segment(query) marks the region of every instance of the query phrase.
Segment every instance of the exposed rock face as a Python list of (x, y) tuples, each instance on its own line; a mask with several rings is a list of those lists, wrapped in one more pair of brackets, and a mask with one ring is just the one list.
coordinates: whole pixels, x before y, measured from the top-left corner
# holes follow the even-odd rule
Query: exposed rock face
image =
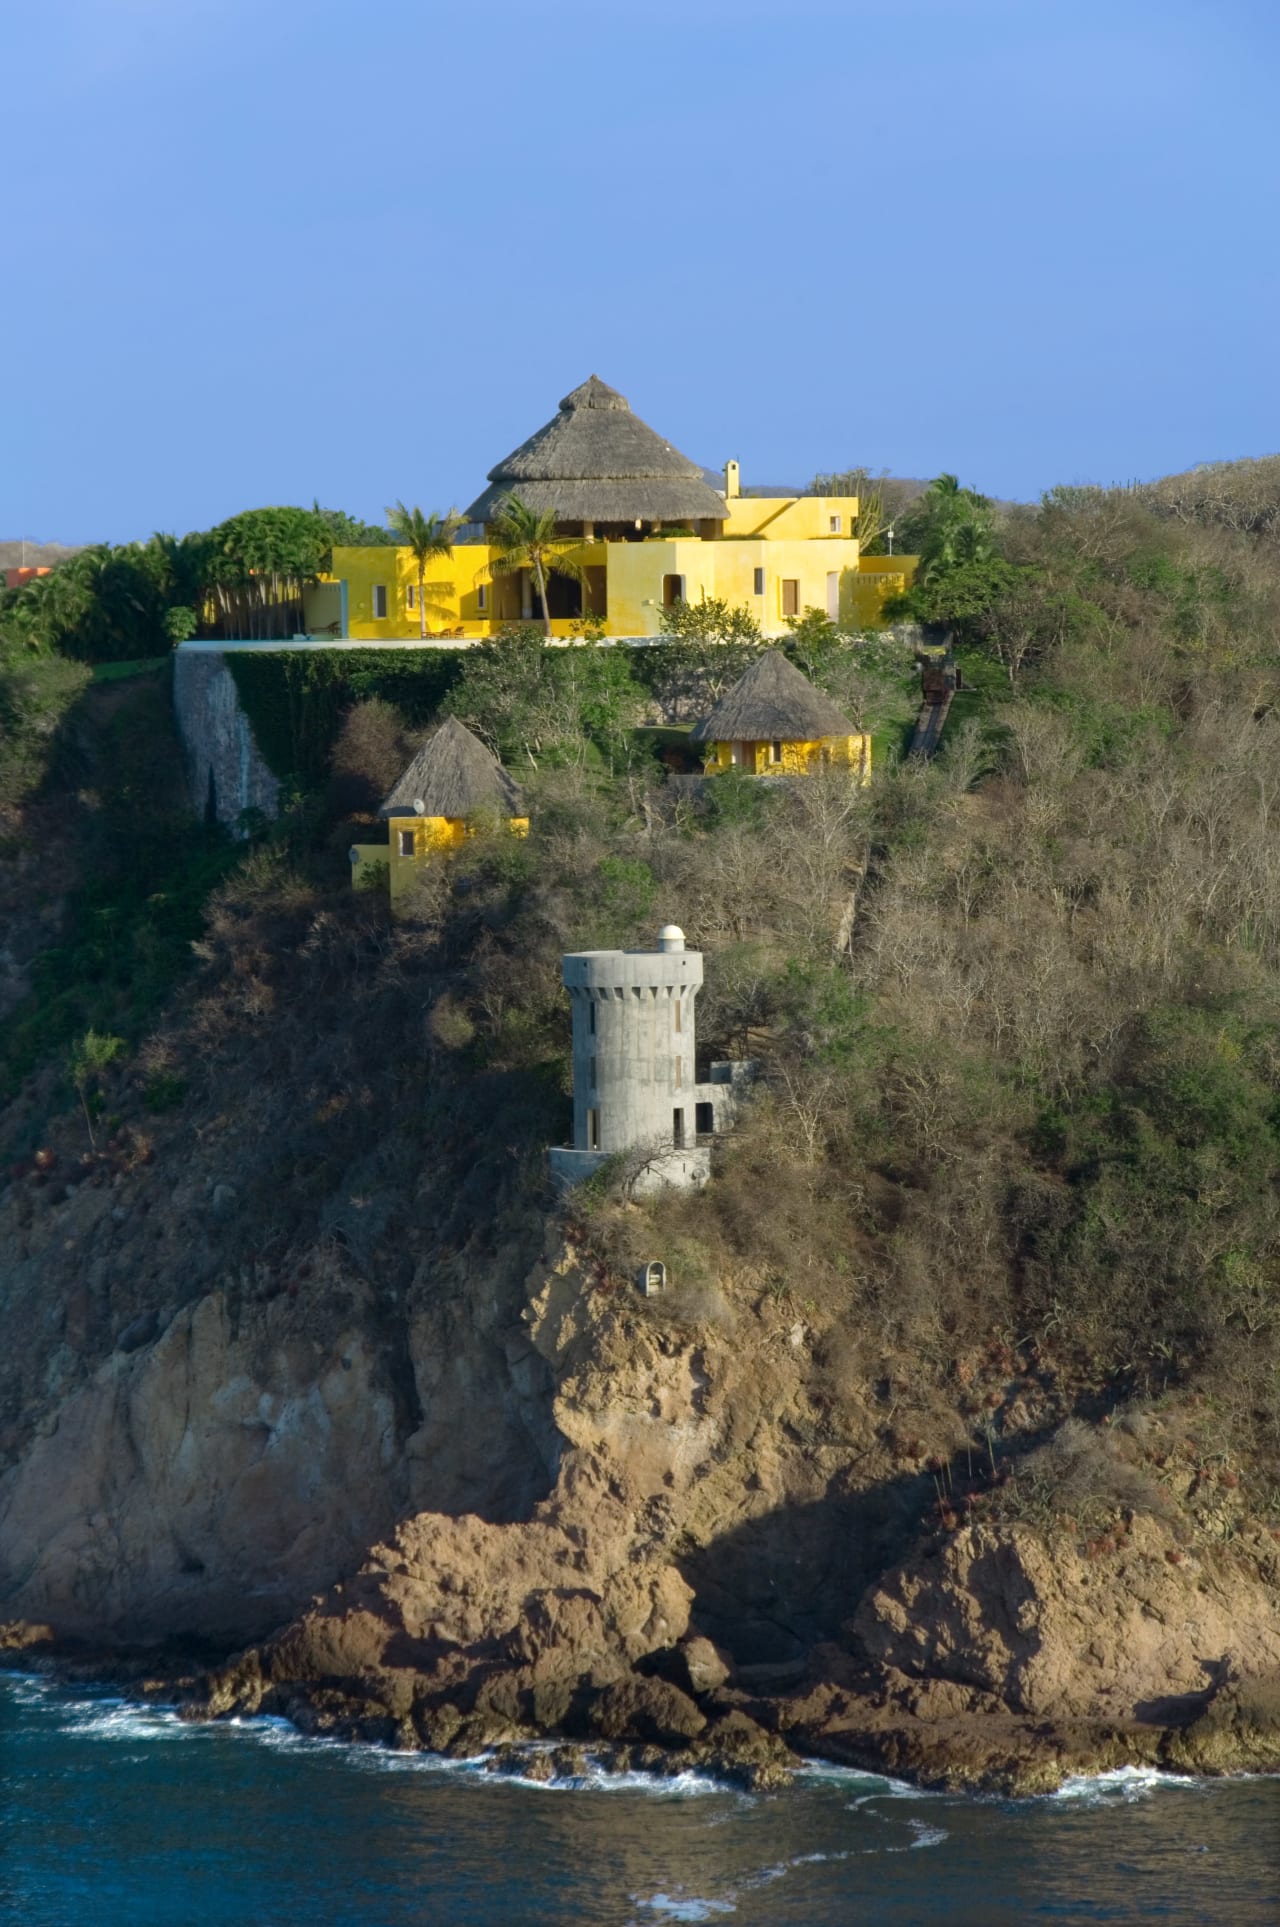
[(356, 1329), (339, 1335), (334, 1355), (324, 1360), (284, 1334), (263, 1358), (263, 1334), (235, 1333), (224, 1293), (212, 1293), (178, 1312), (159, 1341), (136, 1350), (127, 1342), (59, 1409), (56, 1426), (36, 1439), (0, 1495), (9, 1614), (53, 1618), (63, 1634), (97, 1640), (113, 1635), (148, 1640), (185, 1632), (232, 1637), (247, 1624), (271, 1625), (296, 1601), (300, 1588), (321, 1584), (367, 1545), (370, 1515), (390, 1521), (406, 1487), (395, 1457), (395, 1408)]
[[(84, 1181), (21, 1227), (8, 1279), (10, 1319), (44, 1333), (13, 1382), (28, 1419), (8, 1434), (9, 1469), (0, 1478), (0, 1613), (15, 1651), (42, 1637), (119, 1646), (189, 1634), (250, 1649), (186, 1693), (193, 1716), (278, 1709), (312, 1730), (467, 1752), (555, 1734), (632, 1759), (710, 1763), (767, 1786), (806, 1752), (955, 1783), (1046, 1787), (1067, 1771), (1148, 1759), (1210, 1771), (1280, 1765), (1280, 1546), (1240, 1513), (1224, 1546), (1174, 1507), (1162, 1521), (1141, 1513), (1094, 1547), (994, 1519), (939, 1532), (926, 1456), (956, 1452), (964, 1422), (939, 1404), (906, 1440), (878, 1414), (873, 1388), (848, 1384), (834, 1409), (814, 1334), (793, 1308), (737, 1290), (690, 1316), (605, 1281), (553, 1236), (531, 1271), (519, 1246), (420, 1262), (396, 1303), (340, 1270), (262, 1293), (194, 1262), (185, 1300), (147, 1304), (118, 1281), (139, 1254), (146, 1173), (106, 1187)], [(250, 1182), (222, 1149), (189, 1193), (209, 1252), (235, 1233), (210, 1203), (217, 1185)], [(83, 1276), (53, 1328), (40, 1326), (40, 1292), (62, 1256)], [(1025, 1385), (1016, 1403), (1034, 1419), (1035, 1387)]]
[(175, 651), (173, 693), (175, 713), (188, 763), (192, 804), (198, 814), (210, 809), (218, 821), (233, 826), (243, 811), (256, 810), (269, 820), (277, 814), (279, 784), (259, 751), (248, 719), (240, 706), (237, 688), (224, 654), (205, 645), (183, 644)]
[[(522, 1266), (490, 1260), (484, 1284), (471, 1283), (465, 1333), (458, 1329), (455, 1290), (469, 1278), (465, 1261), (413, 1281), (396, 1307), (350, 1276), (329, 1278), (320, 1267), (290, 1286), (219, 1268), (217, 1220), (207, 1207), (211, 1186), (192, 1183), (164, 1219), (145, 1208), (149, 1172), (126, 1172), (117, 1185), (64, 1184), (56, 1167), (33, 1217), (10, 1219), (3, 1306), (14, 1349), (4, 1361), (6, 1408), (22, 1415), (0, 1430), (0, 1617), (50, 1621), (58, 1635), (109, 1647), (192, 1635), (229, 1646), (263, 1634), (362, 1559), (371, 1541), (426, 1505), (502, 1518), (525, 1515), (553, 1478), (558, 1442), (547, 1408), (544, 1367), (517, 1323)], [(188, 1301), (138, 1306), (140, 1295), (187, 1288)], [(65, 1266), (73, 1280), (62, 1303), (49, 1302), (49, 1283)], [(194, 1247), (182, 1277), (180, 1249), (190, 1239)]]
[[(1116, 1549), (1092, 1559), (1019, 1525), (967, 1527), (895, 1567), (869, 1587), (837, 1638), (804, 1641), (859, 1595), (854, 1573), (833, 1560), (832, 1534), (857, 1519), (839, 1480), (787, 1450), (777, 1419), (801, 1390), (795, 1349), (746, 1360), (724, 1341), (681, 1345), (629, 1328), (624, 1307), (602, 1311), (568, 1259), (547, 1275), (529, 1305), (531, 1332), (557, 1374), (556, 1419), (568, 1442), (556, 1487), (527, 1524), (492, 1525), (426, 1514), (405, 1522), (353, 1580), (333, 1589), (279, 1637), (213, 1679), (204, 1711), (279, 1709), (344, 1730), (466, 1751), (556, 1731), (587, 1739), (657, 1744), (732, 1767), (737, 1723), (786, 1743), (769, 1772), (794, 1748), (960, 1784), (1049, 1787), (1065, 1772), (1151, 1759), (1218, 1770), (1229, 1761), (1280, 1766), (1280, 1550), (1267, 1532), (1247, 1532), (1231, 1557), (1185, 1555), (1166, 1524), (1138, 1515)], [(712, 1569), (721, 1545), (737, 1575), (743, 1544), (787, 1549), (781, 1561), (768, 1551), (733, 1618), (723, 1589), (713, 1589), (711, 1612), (730, 1648), (723, 1653), (700, 1630), (701, 1596), (688, 1576)], [(767, 1589), (778, 1638), (772, 1658), (760, 1657)]]
[(890, 1672), (989, 1694), (1016, 1713), (1069, 1720), (1180, 1725), (1204, 1711), (1243, 1663), (1253, 1677), (1280, 1677), (1280, 1547), (1264, 1532), (1248, 1534), (1232, 1560), (1182, 1551), (1170, 1531), (1151, 1518), (1138, 1516), (1116, 1550), (1087, 1561), (1065, 1537), (1051, 1545), (1025, 1527), (974, 1527), (960, 1531), (931, 1555), (892, 1572), (863, 1599), (851, 1629), (864, 1654)]

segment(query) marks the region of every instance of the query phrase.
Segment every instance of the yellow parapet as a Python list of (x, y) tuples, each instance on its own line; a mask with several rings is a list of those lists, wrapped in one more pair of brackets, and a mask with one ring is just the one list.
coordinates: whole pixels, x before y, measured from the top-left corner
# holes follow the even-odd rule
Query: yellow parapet
[(889, 556), (864, 556), (860, 558), (857, 573), (850, 585), (851, 610), (855, 626), (871, 628), (884, 623), (884, 605), (891, 599), (905, 594), (913, 585), (920, 558), (912, 555)]

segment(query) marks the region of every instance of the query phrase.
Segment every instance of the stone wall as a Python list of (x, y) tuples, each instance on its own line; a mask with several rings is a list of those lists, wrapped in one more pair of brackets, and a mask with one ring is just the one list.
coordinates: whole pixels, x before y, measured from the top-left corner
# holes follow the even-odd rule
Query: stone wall
[(174, 708), (186, 757), (192, 804), (197, 812), (234, 827), (245, 811), (256, 810), (269, 819), (277, 815), (280, 784), (268, 767), (254, 739), (249, 720), (240, 707), (237, 686), (222, 652), (183, 644), (176, 652), (174, 667)]

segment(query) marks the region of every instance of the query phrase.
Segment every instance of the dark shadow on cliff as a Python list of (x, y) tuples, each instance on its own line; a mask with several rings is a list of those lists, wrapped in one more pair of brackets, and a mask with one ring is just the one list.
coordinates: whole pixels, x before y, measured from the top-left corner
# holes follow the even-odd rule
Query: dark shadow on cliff
[(678, 1561), (681, 1572), (696, 1594), (691, 1616), (693, 1632), (705, 1635), (732, 1657), (737, 1667), (772, 1667), (798, 1663), (815, 1643), (836, 1637), (867, 1587), (919, 1539), (935, 1489), (928, 1474), (905, 1474), (860, 1492), (835, 1491), (817, 1502), (781, 1508), (746, 1523)]

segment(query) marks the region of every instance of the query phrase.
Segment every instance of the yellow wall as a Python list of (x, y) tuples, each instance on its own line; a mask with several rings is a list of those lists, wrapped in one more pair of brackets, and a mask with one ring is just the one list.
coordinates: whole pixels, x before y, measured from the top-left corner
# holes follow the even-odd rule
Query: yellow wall
[[(661, 630), (666, 576), (683, 577), (685, 601), (717, 597), (754, 615), (767, 637), (786, 634), (782, 584), (797, 581), (799, 612), (811, 607), (851, 625), (872, 621), (886, 595), (901, 591), (876, 571), (863, 571), (856, 537), (826, 534), (828, 517), (839, 514), (846, 529), (857, 504), (850, 498), (738, 499), (728, 502), (732, 525), (743, 524), (729, 539), (686, 537), (625, 542), (581, 543), (571, 553), (579, 566), (605, 572), (606, 635), (656, 635)], [(338, 580), (346, 583), (346, 634), (357, 641), (409, 640), (419, 635), (418, 611), (408, 607), (407, 590), (416, 589), (416, 565), (408, 549), (338, 547), (333, 552), (332, 578), (307, 608), (309, 629), (333, 621), (332, 598)], [(488, 575), (496, 550), (484, 543), (458, 545), (450, 558), (434, 559), (427, 571), (427, 634), (458, 634), (470, 640), (491, 635), (506, 621), (521, 621), (520, 580)], [(386, 618), (373, 617), (373, 588), (380, 583), (388, 589)], [(574, 621), (555, 619), (551, 631), (562, 638), (574, 635)], [(898, 577), (913, 558), (868, 558), (871, 563), (892, 562)], [(756, 570), (763, 570), (763, 592), (755, 591)], [(480, 589), (486, 590), (487, 608), (480, 609)]]
[(773, 761), (771, 742), (714, 742), (708, 746), (707, 770), (716, 773), (735, 766), (734, 751), (738, 752), (737, 766), (754, 775), (803, 775), (824, 763), (849, 766), (860, 785), (867, 786), (871, 776), (871, 737), (860, 733), (844, 737), (833, 737), (810, 742), (781, 741), (781, 760)]
[[(433, 558), (427, 569), (425, 598), (428, 636), (460, 631), (465, 638), (484, 637), (496, 631), (504, 621), (521, 620), (519, 579), (494, 577), (487, 573), (498, 550), (488, 544), (458, 544), (449, 558)], [(347, 583), (347, 635), (357, 640), (405, 640), (420, 635), (419, 610), (409, 607), (408, 592), (417, 590), (417, 566), (410, 549), (384, 547), (334, 547), (331, 576)], [(608, 545), (602, 542), (581, 545), (570, 553), (579, 566), (607, 567)], [(373, 589), (377, 583), (387, 587), (387, 615), (383, 620), (373, 617)], [(554, 620), (552, 633), (566, 637), (573, 633), (573, 620)], [(487, 608), (480, 607), (483, 590)]]
[[(787, 578), (799, 583), (799, 613), (810, 607), (827, 612), (830, 574), (835, 576), (836, 612), (841, 620), (852, 620), (858, 567), (858, 543), (851, 539), (724, 540), (677, 539), (608, 544), (608, 634), (658, 634), (663, 616), (664, 577), (684, 577), (684, 598), (688, 603), (717, 597), (750, 611), (768, 637), (786, 634), (781, 586)], [(755, 592), (755, 570), (763, 570), (763, 591)]]
[[(352, 882), (358, 886), (372, 874), (376, 865), (384, 866), (388, 869), (389, 893), (393, 905), (409, 889), (422, 861), (435, 854), (445, 854), (461, 845), (469, 833), (467, 819), (408, 815), (389, 818), (389, 841), (384, 844), (353, 845), (357, 857), (352, 865)], [(511, 834), (526, 835), (529, 827), (528, 817), (508, 819)], [(411, 834), (413, 839), (413, 853), (401, 852), (401, 833)]]
[(854, 536), (859, 505), (857, 497), (829, 498), (809, 497), (779, 498), (739, 496), (730, 497), (726, 502), (727, 518), (723, 526), (723, 537), (763, 536), (769, 539), (846, 540)]
[(891, 598), (905, 593), (912, 586), (919, 563), (919, 557), (908, 555), (860, 557), (859, 572), (852, 585), (852, 605), (855, 618), (859, 626), (873, 626), (883, 620), (882, 611), (884, 603)]
[[(386, 547), (334, 547), (330, 574), (346, 583), (348, 636), (359, 640), (404, 639), (420, 635), (419, 610), (409, 607), (407, 591), (417, 589), (417, 565), (409, 549)], [(489, 554), (460, 545), (450, 558), (433, 558), (426, 571), (427, 634), (462, 628), (464, 632), (479, 635), (488, 633), (488, 616), (479, 608), (474, 573)], [(381, 620), (373, 617), (374, 584), (383, 584), (387, 591), (387, 616)], [(489, 598), (492, 604), (494, 591), (490, 585)]]

